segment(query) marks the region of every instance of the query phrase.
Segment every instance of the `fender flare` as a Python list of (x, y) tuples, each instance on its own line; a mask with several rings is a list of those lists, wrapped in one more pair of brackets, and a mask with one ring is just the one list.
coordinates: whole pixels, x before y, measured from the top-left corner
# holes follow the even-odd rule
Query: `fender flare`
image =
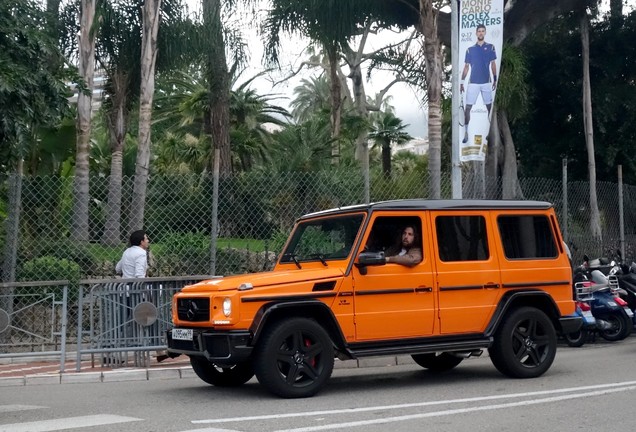
[(335, 346), (340, 349), (346, 348), (346, 342), (339, 325), (332, 310), (324, 302), (314, 299), (306, 299), (308, 300), (270, 302), (261, 306), (255, 315), (251, 325), (249, 329), (252, 335), (251, 345), (256, 345), (263, 331), (269, 323), (293, 316), (297, 316), (313, 318), (325, 329), (331, 338)]
[[(532, 306), (543, 311), (553, 323), (556, 330), (560, 331), (559, 319), (561, 315), (557, 306), (552, 297), (544, 291), (540, 290), (524, 290), (522, 291), (510, 291), (505, 293), (500, 300), (485, 331), (485, 336), (493, 336), (502, 321), (509, 310), (513, 308), (519, 303), (525, 306)], [(523, 298), (523, 302), (519, 301)]]

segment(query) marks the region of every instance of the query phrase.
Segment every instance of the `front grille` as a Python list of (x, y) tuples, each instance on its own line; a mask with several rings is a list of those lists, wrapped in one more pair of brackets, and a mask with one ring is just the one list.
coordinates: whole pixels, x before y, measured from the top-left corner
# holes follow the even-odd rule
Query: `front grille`
[(184, 321), (195, 322), (210, 321), (210, 298), (181, 298), (177, 300), (178, 316), (179, 320)]

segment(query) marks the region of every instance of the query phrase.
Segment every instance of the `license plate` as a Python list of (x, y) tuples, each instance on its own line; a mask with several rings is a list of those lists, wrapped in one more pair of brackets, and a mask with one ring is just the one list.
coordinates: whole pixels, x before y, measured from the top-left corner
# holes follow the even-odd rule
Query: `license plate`
[(175, 328), (177, 329), (172, 329), (172, 339), (179, 340), (193, 341), (193, 330), (191, 329), (183, 329)]

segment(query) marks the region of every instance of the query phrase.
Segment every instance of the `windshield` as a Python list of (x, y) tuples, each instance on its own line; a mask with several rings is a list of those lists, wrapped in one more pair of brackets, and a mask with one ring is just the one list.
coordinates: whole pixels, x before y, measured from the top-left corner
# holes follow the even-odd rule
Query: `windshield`
[(326, 260), (346, 259), (352, 248), (364, 218), (363, 214), (348, 215), (301, 222), (293, 234), (292, 238), (287, 247), (283, 252), (280, 263), (291, 263), (305, 261), (320, 261), (324, 264)]

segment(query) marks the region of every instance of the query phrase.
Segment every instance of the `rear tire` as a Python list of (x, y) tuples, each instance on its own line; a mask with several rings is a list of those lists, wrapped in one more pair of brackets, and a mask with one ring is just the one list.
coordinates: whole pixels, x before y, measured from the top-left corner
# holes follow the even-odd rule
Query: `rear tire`
[(437, 353), (417, 354), (411, 356), (418, 365), (433, 372), (444, 372), (453, 369), (462, 362), (463, 358), (455, 356), (446, 352)]
[(626, 317), (619, 314), (614, 313), (610, 314), (606, 314), (599, 316), (599, 319), (606, 321), (611, 324), (611, 329), (603, 329), (599, 330), (600, 336), (604, 339), (610, 342), (624, 340), (631, 331), (631, 323), (628, 323)]
[(488, 349), (493, 364), (502, 374), (516, 378), (532, 378), (540, 376), (548, 370), (553, 362), (556, 354), (557, 344), (556, 332), (553, 324), (544, 312), (532, 307), (522, 307), (508, 313), (494, 335), (493, 345)]
[(257, 347), (254, 365), (256, 375), (260, 383), (273, 394), (286, 398), (299, 398), (313, 396), (322, 388), (330, 377), (334, 366), (334, 349), (332, 341), (324, 329), (315, 320), (297, 317), (278, 322), (266, 329)]
[(190, 360), (193, 370), (197, 376), (205, 382), (212, 385), (220, 387), (234, 387), (242, 385), (251, 379), (254, 375), (252, 365), (248, 362), (238, 364), (230, 366), (219, 366), (209, 361), (205, 358), (200, 356), (191, 356)]
[(565, 334), (564, 337), (568, 346), (573, 347), (580, 347), (584, 345), (587, 340), (589, 336), (589, 331), (585, 329), (581, 329), (576, 332)]

